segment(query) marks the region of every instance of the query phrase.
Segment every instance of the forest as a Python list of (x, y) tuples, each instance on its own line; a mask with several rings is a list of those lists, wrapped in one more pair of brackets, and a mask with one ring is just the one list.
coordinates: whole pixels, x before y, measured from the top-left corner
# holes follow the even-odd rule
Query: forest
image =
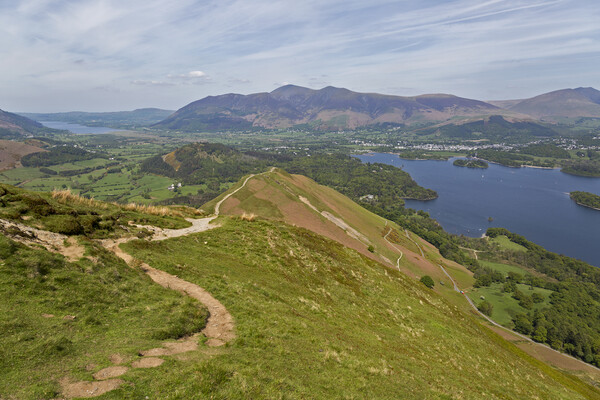
[(20, 159), (23, 166), (30, 167), (47, 167), (49, 166), (80, 161), (89, 160), (95, 158), (108, 158), (107, 154), (100, 152), (93, 152), (85, 150), (81, 148), (65, 145), (50, 148), (48, 151), (29, 154)]
[(220, 194), (219, 184), (223, 182), (235, 183), (244, 175), (261, 172), (272, 166), (280, 167), (290, 173), (305, 175), (319, 183), (333, 188), (359, 202), (361, 197), (369, 196), (371, 204), (404, 204), (403, 199), (429, 200), (438, 197), (435, 191), (421, 187), (405, 172), (398, 168), (384, 164), (364, 164), (359, 160), (344, 154), (316, 154), (310, 157), (262, 152), (241, 152), (220, 144), (197, 143), (182, 147), (165, 157), (170, 163), (163, 160), (163, 156), (156, 156), (145, 160), (141, 166), (141, 171), (165, 176), (180, 180), (186, 184), (207, 184), (207, 190), (194, 196), (180, 197), (170, 201), (182, 202), (186, 204), (200, 205)]

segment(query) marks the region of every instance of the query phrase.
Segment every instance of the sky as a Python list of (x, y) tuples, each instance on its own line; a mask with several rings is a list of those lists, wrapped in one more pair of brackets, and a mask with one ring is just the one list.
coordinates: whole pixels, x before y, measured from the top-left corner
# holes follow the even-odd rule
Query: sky
[(151, 107), (175, 110), (203, 97), (228, 93), (268, 92), (289, 83), (316, 89), (331, 85), (361, 92), (372, 92), (409, 96), (427, 93), (448, 93), (481, 100), (519, 99), (569, 87), (600, 87), (600, 0), (281, 0), (172, 0), (0, 0), (0, 109), (16, 112), (115, 111)]

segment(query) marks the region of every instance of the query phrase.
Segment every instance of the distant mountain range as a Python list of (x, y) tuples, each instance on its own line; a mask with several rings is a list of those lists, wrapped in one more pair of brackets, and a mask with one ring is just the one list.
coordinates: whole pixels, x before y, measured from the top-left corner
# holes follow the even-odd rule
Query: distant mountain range
[[(288, 84), (268, 93), (242, 94), (227, 94), (216, 96), (209, 96), (191, 103), (176, 111), (148, 108), (130, 111), (98, 113), (80, 112), (52, 113), (26, 113), (19, 115), (0, 111), (0, 131), (4, 137), (30, 135), (45, 127), (35, 121), (60, 121), (92, 126), (104, 126), (124, 129), (151, 126), (155, 128), (189, 132), (235, 130), (293, 128), (317, 130), (339, 130), (389, 124), (406, 126), (410, 130), (421, 129), (420, 133), (435, 132), (456, 137), (463, 136), (456, 130), (466, 126), (476, 134), (482, 130), (478, 126), (483, 124), (485, 131), (497, 133), (508, 129), (513, 132), (529, 133), (534, 136), (551, 136), (557, 133), (546, 122), (577, 123), (579, 119), (600, 118), (600, 91), (593, 88), (564, 89), (544, 94), (528, 99), (492, 101), (487, 102), (459, 97), (447, 94), (431, 94), (409, 97), (355, 92), (342, 88), (328, 87), (318, 90)], [(489, 128), (490, 120), (499, 128)]]
[(79, 124), (87, 126), (100, 126), (120, 129), (124, 129), (147, 126), (154, 124), (163, 120), (172, 114), (175, 111), (155, 108), (143, 108), (130, 111), (106, 112), (80, 112), (76, 111), (72, 112), (52, 113), (21, 113), (22, 116), (38, 121), (56, 121)]
[(356, 92), (341, 88), (327, 87), (317, 90), (291, 85), (286, 85), (271, 92), (246, 95), (234, 94), (227, 94), (219, 96), (210, 96), (187, 105), (153, 127), (186, 131), (232, 129), (248, 129), (253, 127), (270, 128), (284, 128), (296, 126), (303, 126), (318, 129), (351, 129), (367, 125), (391, 123), (402, 124), (443, 121), (460, 116), (490, 115), (502, 111), (498, 107), (481, 101), (468, 99), (446, 94), (436, 94), (408, 97)]
[(432, 94), (409, 97), (354, 92), (343, 88), (328, 87), (318, 90), (287, 84), (269, 93), (259, 93), (247, 95), (231, 94), (207, 97), (189, 104), (154, 126), (158, 128), (186, 131), (250, 129), (255, 128), (278, 128), (301, 127), (326, 130), (337, 129), (349, 129), (378, 124), (395, 124), (412, 125), (438, 123), (461, 124), (467, 121), (484, 121), (494, 114), (504, 117), (508, 124), (525, 122), (532, 124), (537, 120), (552, 117), (600, 117), (600, 92), (592, 88), (565, 89), (524, 100), (510, 100), (490, 102), (469, 99), (446, 94)]

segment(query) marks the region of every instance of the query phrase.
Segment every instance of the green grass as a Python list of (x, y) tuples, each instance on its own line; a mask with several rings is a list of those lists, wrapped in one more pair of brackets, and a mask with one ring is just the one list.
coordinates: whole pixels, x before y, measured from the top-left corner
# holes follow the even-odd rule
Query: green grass
[[(493, 305), (492, 319), (504, 326), (513, 327), (512, 318), (516, 315), (522, 313), (526, 313), (530, 311), (520, 306), (518, 301), (512, 297), (512, 293), (506, 293), (502, 291), (503, 284), (497, 283), (488, 287), (472, 288), (467, 293), (476, 305), (482, 301), (481, 296), (482, 296)], [(533, 293), (538, 293), (544, 296), (544, 302), (533, 305), (533, 310), (545, 307), (549, 304), (549, 297), (552, 291), (545, 289), (535, 287), (531, 291), (529, 285), (517, 284), (518, 289), (529, 296)]]
[(512, 265), (489, 261), (479, 260), (479, 263), (484, 266), (503, 273), (506, 277), (510, 271), (516, 273), (523, 275), (528, 272), (524, 268)]
[[(405, 399), (496, 398), (581, 398), (576, 392), (562, 386), (512, 346), (508, 345), (432, 291), (397, 272), (365, 258), (354, 251), (302, 229), (274, 222), (222, 218), (223, 227), (191, 236), (152, 243), (137, 241), (124, 245), (125, 249), (152, 265), (204, 287), (227, 307), (235, 319), (237, 337), (224, 354), (210, 358), (197, 354), (190, 360), (126, 378), (130, 384), (108, 394), (104, 398), (139, 398), (149, 394), (162, 398), (191, 398), (207, 396), (214, 398), (401, 398)], [(577, 380), (573, 387), (594, 391)]]
[(490, 240), (493, 243), (495, 243), (499, 245), (502, 249), (514, 251), (522, 251), (526, 252), (527, 250), (525, 247), (519, 244), (512, 242), (507, 236), (503, 235), (500, 235)]
[(127, 266), (115, 256), (96, 246), (88, 246), (89, 255), (95, 258), (96, 262), (85, 259), (75, 263), (66, 262), (62, 256), (51, 254), (44, 250), (34, 250), (18, 244), (0, 234), (0, 341), (0, 399), (49, 399), (59, 397), (59, 381), (64, 378), (90, 380), (92, 373), (110, 365), (109, 356), (117, 353), (129, 360), (137, 360), (139, 351), (159, 346), (163, 340), (199, 331), (204, 325), (208, 313), (198, 303), (171, 290), (165, 289), (155, 284), (144, 274)]
[(95, 238), (118, 237), (124, 235), (137, 233), (140, 229), (129, 225), (129, 221), (144, 225), (151, 224), (167, 228), (183, 228), (191, 225), (183, 218), (195, 216), (197, 210), (188, 208), (166, 208), (154, 211), (165, 211), (170, 214), (166, 215), (152, 214), (135, 209), (131, 210), (123, 206), (95, 201), (75, 196), (64, 198), (59, 197), (55, 198), (49, 193), (37, 193), (6, 185), (0, 184), (0, 218), (6, 219), (63, 234), (83, 234)]

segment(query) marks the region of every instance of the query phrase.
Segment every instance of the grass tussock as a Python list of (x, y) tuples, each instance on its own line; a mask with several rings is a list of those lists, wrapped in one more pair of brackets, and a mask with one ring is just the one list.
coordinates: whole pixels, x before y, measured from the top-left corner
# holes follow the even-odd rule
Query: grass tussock
[(92, 198), (87, 198), (71, 192), (71, 189), (57, 190), (55, 189), (52, 193), (52, 198), (63, 204), (74, 204), (103, 209), (108, 209), (110, 204), (121, 208), (127, 211), (133, 211), (152, 215), (161, 216), (183, 217), (188, 214), (195, 215), (201, 214), (201, 211), (188, 207), (183, 208), (183, 207), (172, 208), (163, 206), (146, 205), (134, 203), (123, 204), (115, 203), (108, 203), (95, 200)]
[(253, 213), (248, 213), (244, 212), (240, 217), (241, 219), (246, 221), (250, 221), (250, 222), (255, 220), (256, 219), (256, 215)]
[(63, 204), (73, 204), (73, 203), (90, 207), (95, 207), (103, 209), (107, 209), (108, 207), (107, 203), (97, 201), (92, 198), (87, 198), (71, 192), (70, 189), (58, 190), (54, 189), (51, 194), (52, 198)]
[(176, 211), (171, 210), (166, 207), (149, 205), (145, 205), (134, 203), (130, 203), (121, 206), (128, 211), (134, 211), (152, 215), (163, 216), (182, 216), (182, 214)]

